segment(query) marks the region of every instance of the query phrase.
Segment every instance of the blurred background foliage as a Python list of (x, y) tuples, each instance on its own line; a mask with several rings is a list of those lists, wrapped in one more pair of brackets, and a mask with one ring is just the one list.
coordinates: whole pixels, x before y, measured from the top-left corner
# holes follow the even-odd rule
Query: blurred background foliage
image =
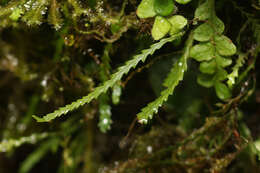
[[(188, 68), (183, 80), (176, 89), (174, 93), (162, 107), (156, 116), (145, 125), (138, 124), (136, 116), (140, 109), (159, 96), (163, 81), (172, 66), (182, 54), (187, 34), (177, 41), (166, 44), (144, 63), (140, 64), (120, 81), (109, 91), (90, 103), (48, 123), (37, 123), (31, 115), (44, 115), (89, 93), (101, 83), (109, 79), (111, 74), (126, 61), (155, 42), (152, 38), (150, 32), (153, 22), (150, 18), (142, 20), (136, 16), (136, 10), (140, 1), (135, 0), (0, 0), (0, 131), (0, 173), (54, 172), (63, 173), (86, 173), (157, 172), (168, 173), (201, 172), (260, 173), (260, 87), (259, 83), (260, 21), (260, 2), (256, 0), (239, 1), (231, 0), (216, 0), (216, 14), (225, 24), (225, 34), (234, 42), (239, 52), (232, 58), (233, 64), (227, 71), (232, 73), (232, 66), (237, 65), (238, 81), (232, 89), (232, 98), (227, 101), (222, 101), (217, 98), (214, 89), (203, 88), (196, 83), (199, 72), (199, 62), (188, 61)], [(175, 3), (178, 13), (186, 17), (189, 23), (187, 32), (195, 28), (192, 24), (195, 10), (203, 0), (193, 0), (185, 5)], [(240, 54), (246, 55), (238, 61)]]

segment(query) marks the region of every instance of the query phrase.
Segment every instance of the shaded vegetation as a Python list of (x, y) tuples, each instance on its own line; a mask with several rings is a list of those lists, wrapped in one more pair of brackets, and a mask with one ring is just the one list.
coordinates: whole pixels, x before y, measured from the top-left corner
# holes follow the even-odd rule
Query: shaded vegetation
[(26, 173), (30, 172), (85, 173), (121, 173), (126, 172), (143, 173), (174, 172), (178, 173), (193, 172), (209, 172), (213, 173), (224, 172), (235, 173), (260, 172), (260, 89), (259, 85), (260, 27), (260, 0), (241, 1), (227, 0), (88, 0), (0, 0), (0, 140), (0, 172), (13, 172)]

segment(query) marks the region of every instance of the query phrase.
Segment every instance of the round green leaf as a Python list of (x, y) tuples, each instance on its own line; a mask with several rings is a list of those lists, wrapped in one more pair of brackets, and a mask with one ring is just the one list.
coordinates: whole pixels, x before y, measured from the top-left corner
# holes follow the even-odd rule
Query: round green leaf
[(212, 61), (208, 61), (200, 63), (200, 67), (199, 68), (202, 73), (211, 74), (215, 73), (216, 69), (216, 61), (214, 60), (210, 60)]
[(204, 87), (209, 88), (213, 86), (214, 84), (213, 76), (204, 74), (199, 74), (197, 78), (197, 83)]
[(214, 32), (212, 28), (208, 23), (203, 23), (205, 24), (202, 24), (198, 27), (195, 29), (194, 34), (194, 39), (198, 41), (209, 41), (212, 36), (213, 36)]
[(221, 57), (223, 56), (217, 55), (216, 57), (216, 61), (218, 65), (219, 66), (223, 67), (223, 68), (228, 66), (232, 64), (232, 59)]
[(170, 30), (170, 34), (172, 35), (177, 33), (181, 31), (187, 24), (188, 22), (186, 18), (180, 15), (175, 15), (171, 17), (168, 20), (171, 24), (172, 25)]
[(218, 97), (219, 98), (222, 100), (225, 100), (231, 98), (232, 95), (230, 89), (224, 84), (220, 82), (217, 82), (215, 85), (215, 90)]
[(214, 78), (215, 81), (222, 81), (226, 79), (228, 74), (226, 70), (222, 68), (218, 68), (218, 70)]
[(154, 10), (154, 1), (156, 0), (142, 0), (142, 1), (139, 5), (137, 9), (137, 16), (140, 18), (145, 18), (154, 17), (156, 14)]
[(154, 9), (157, 14), (162, 16), (166, 16), (170, 15), (173, 11), (174, 9), (174, 5), (173, 0), (155, 0), (154, 5)]
[(219, 36), (217, 35), (216, 34), (215, 39), (216, 48), (219, 54), (225, 56), (230, 56), (235, 54), (236, 52), (236, 47), (229, 38), (223, 35)]
[(214, 47), (211, 43), (207, 42), (209, 43), (201, 43), (196, 45), (192, 47), (190, 53), (190, 57), (191, 57), (198, 61), (206, 61), (204, 60), (208, 61), (210, 60), (214, 57), (215, 49), (214, 51)]
[(224, 31), (224, 27), (225, 29), (224, 24), (217, 16), (214, 16), (212, 20), (212, 25), (213, 25), (215, 29), (218, 34), (222, 34)]
[(158, 15), (155, 19), (155, 21), (153, 25), (152, 32), (152, 37), (156, 40), (158, 40), (164, 37), (169, 31), (171, 27), (171, 25), (168, 21), (168, 20), (163, 17), (159, 16)]
[(210, 12), (211, 9), (209, 7), (209, 3), (207, 0), (206, 2), (202, 4), (196, 9), (195, 14), (195, 18), (201, 20), (207, 20), (210, 16), (211, 13)]
[(176, 0), (177, 3), (182, 4), (186, 4), (190, 2), (192, 0)]

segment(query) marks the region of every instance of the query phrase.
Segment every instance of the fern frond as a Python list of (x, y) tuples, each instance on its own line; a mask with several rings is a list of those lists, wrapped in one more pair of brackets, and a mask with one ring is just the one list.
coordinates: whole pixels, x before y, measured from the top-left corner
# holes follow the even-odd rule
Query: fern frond
[(171, 70), (168, 75), (164, 83), (164, 86), (168, 87), (168, 88), (162, 91), (160, 97), (159, 97), (155, 100), (142, 109), (141, 112), (137, 114), (140, 123), (145, 124), (149, 121), (147, 120), (153, 118), (153, 114), (158, 112), (159, 107), (161, 107), (164, 102), (168, 100), (168, 98), (173, 92), (175, 88), (179, 83), (183, 79), (184, 73), (187, 69), (187, 60), (189, 56), (190, 48), (192, 47), (193, 41), (193, 33), (191, 33), (186, 43), (182, 57), (176, 62)]
[(11, 150), (20, 146), (26, 143), (30, 143), (32, 144), (38, 141), (47, 137), (48, 135), (48, 133), (41, 133), (39, 134), (33, 134), (29, 136), (25, 137), (22, 137), (18, 139), (12, 139), (4, 140), (0, 142), (0, 152), (4, 152), (11, 151)]
[(32, 116), (39, 122), (46, 122), (51, 121), (51, 120), (64, 114), (66, 114), (70, 111), (74, 110), (81, 106), (88, 103), (94, 99), (98, 98), (102, 93), (104, 93), (110, 88), (114, 86), (114, 84), (122, 78), (124, 74), (126, 74), (131, 70), (129, 69), (135, 68), (137, 64), (141, 61), (144, 62), (148, 56), (153, 54), (156, 50), (161, 48), (163, 45), (176, 39), (182, 35), (184, 33), (179, 33), (167, 38), (163, 39), (159, 42), (154, 44), (148, 49), (143, 50), (140, 54), (136, 55), (130, 60), (126, 62), (126, 64), (118, 68), (117, 72), (111, 75), (111, 79), (106, 81), (102, 85), (95, 88), (94, 91), (80, 99), (79, 99), (72, 103), (60, 108), (52, 113), (50, 113), (45, 116), (41, 118), (34, 115)]

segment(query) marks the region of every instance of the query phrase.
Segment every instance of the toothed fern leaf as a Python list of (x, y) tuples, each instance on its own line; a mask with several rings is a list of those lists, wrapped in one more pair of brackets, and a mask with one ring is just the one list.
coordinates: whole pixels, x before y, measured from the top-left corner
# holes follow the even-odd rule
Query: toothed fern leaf
[(144, 62), (148, 56), (153, 54), (156, 50), (160, 49), (163, 45), (176, 39), (180, 37), (183, 33), (179, 33), (167, 38), (161, 40), (161, 41), (154, 44), (148, 49), (143, 50), (140, 54), (136, 55), (130, 60), (126, 62), (123, 66), (119, 67), (116, 73), (112, 74), (111, 79), (106, 81), (100, 86), (96, 87), (93, 92), (92, 92), (86, 96), (73, 102), (72, 103), (60, 108), (52, 113), (50, 113), (45, 116), (41, 118), (34, 115), (32, 116), (39, 122), (48, 122), (60, 116), (78, 108), (79, 107), (90, 102), (94, 99), (98, 98), (101, 94), (107, 92), (107, 90), (115, 85), (117, 81), (121, 80), (121, 79), (125, 73), (126, 74), (131, 70), (129, 69), (135, 68), (140, 61)]
[(187, 69), (187, 60), (189, 56), (189, 52), (193, 42), (193, 34), (190, 34), (190, 36), (186, 43), (186, 44), (183, 55), (182, 56), (173, 66), (166, 79), (165, 80), (164, 84), (167, 88), (161, 92), (161, 95), (157, 99), (150, 103), (145, 107), (143, 108), (139, 114), (137, 114), (138, 119), (141, 124), (145, 124), (149, 121), (148, 120), (153, 118), (153, 114), (158, 112), (159, 107), (161, 107), (163, 103), (167, 101), (169, 96), (172, 95), (175, 88), (183, 78), (184, 77), (184, 73)]

